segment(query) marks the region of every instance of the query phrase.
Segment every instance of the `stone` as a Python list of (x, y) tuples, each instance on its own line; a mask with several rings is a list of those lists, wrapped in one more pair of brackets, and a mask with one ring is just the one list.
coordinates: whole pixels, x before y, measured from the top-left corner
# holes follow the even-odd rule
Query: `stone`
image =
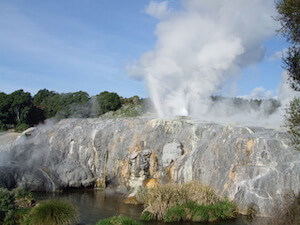
[(140, 204), (137, 200), (135, 196), (130, 196), (132, 197), (129, 197), (123, 200), (124, 205), (125, 204), (132, 205), (139, 205)]
[(169, 166), (171, 163), (175, 161), (182, 156), (183, 152), (181, 144), (177, 142), (172, 142), (167, 144), (163, 147), (161, 161), (162, 161), (162, 165), (164, 168)]
[[(254, 206), (258, 216), (267, 216), (272, 214), (272, 208), (284, 201), (285, 192), (292, 192), (296, 194), (300, 193), (300, 153), (289, 146), (289, 137), (286, 131), (279, 129), (270, 129), (251, 127), (226, 126), (218, 124), (202, 122), (184, 118), (170, 119), (130, 118), (104, 119), (96, 118), (94, 119), (66, 119), (50, 126), (38, 126), (30, 135), (22, 134), (14, 138), (0, 141), (0, 154), (0, 186), (5, 187), (25, 186), (32, 190), (55, 191), (70, 187), (95, 187), (116, 179), (116, 186), (134, 193), (149, 179), (156, 179), (160, 184), (167, 176), (170, 182), (180, 183), (195, 181), (211, 186), (218, 194), (236, 202), (240, 213), (246, 214), (249, 208)], [(131, 156), (134, 151), (138, 155)]]

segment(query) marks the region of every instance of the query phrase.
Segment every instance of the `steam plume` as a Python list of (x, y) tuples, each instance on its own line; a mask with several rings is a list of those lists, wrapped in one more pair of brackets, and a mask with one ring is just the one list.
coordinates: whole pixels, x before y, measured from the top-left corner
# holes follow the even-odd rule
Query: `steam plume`
[[(277, 25), (272, 16), (276, 15), (274, 2), (263, 0), (232, 0), (228, 1), (218, 0), (181, 0), (183, 10), (172, 10), (165, 8), (169, 5), (165, 1), (160, 3), (151, 1), (146, 12), (160, 20), (156, 28), (157, 41), (155, 49), (146, 53), (135, 63), (129, 66), (129, 72), (133, 77), (146, 79), (151, 97), (159, 117), (170, 117), (178, 115), (187, 115), (199, 118), (207, 118), (207, 115), (211, 115), (211, 103), (210, 96), (218, 94), (227, 80), (238, 75), (243, 67), (259, 62), (264, 56), (263, 42), (274, 34)], [(227, 117), (226, 112), (223, 114), (219, 112), (218, 117)]]

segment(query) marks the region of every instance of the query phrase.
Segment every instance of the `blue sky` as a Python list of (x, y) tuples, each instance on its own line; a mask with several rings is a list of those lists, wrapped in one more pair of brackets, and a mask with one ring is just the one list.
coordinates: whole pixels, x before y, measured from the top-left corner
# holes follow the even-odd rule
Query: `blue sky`
[[(155, 45), (156, 38), (154, 34), (155, 28), (158, 21), (144, 12), (149, 0), (66, 0), (62, 1), (54, 0), (1, 0), (0, 5), (0, 91), (8, 93), (18, 89), (23, 89), (34, 94), (40, 89), (45, 88), (59, 92), (87, 91), (91, 96), (106, 90), (116, 92), (125, 97), (136, 95), (143, 97), (148, 96), (147, 89), (145, 83), (134, 79), (127, 75), (126, 65), (136, 60), (145, 52), (152, 49)], [(266, 53), (262, 62), (244, 69), (237, 83), (236, 95), (247, 95), (256, 87), (263, 87), (274, 92), (279, 84), (282, 71), (280, 58), (274, 56), (288, 45), (278, 34), (264, 43)], [(171, 1), (174, 7), (178, 7), (178, 0)]]

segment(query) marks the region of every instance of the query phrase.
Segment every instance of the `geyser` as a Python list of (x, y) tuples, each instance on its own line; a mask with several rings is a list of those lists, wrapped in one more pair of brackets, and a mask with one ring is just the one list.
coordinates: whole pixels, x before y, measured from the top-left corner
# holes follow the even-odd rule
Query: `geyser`
[(276, 15), (274, 1), (256, 0), (249, 1), (243, 0), (232, 0), (228, 1), (214, 0), (181, 0), (182, 9), (178, 10), (168, 8), (168, 1), (159, 2), (151, 1), (145, 12), (159, 20), (156, 29), (157, 42), (154, 49), (144, 54), (139, 60), (128, 67), (130, 73), (133, 77), (144, 78), (147, 82), (150, 94), (159, 117), (172, 117), (178, 115), (187, 115), (202, 119), (209, 119), (223, 121), (229, 117), (231, 122), (243, 121), (242, 117), (246, 120), (257, 121), (258, 116), (262, 120), (262, 113), (246, 109), (237, 117), (227, 113), (228, 111), (233, 112), (233, 106), (228, 101), (222, 104), (218, 104), (219, 110), (212, 110), (211, 96), (219, 94), (228, 79), (236, 77), (244, 67), (254, 64), (262, 60), (264, 56), (264, 49), (262, 43), (273, 35), (277, 29), (277, 25), (272, 16)]

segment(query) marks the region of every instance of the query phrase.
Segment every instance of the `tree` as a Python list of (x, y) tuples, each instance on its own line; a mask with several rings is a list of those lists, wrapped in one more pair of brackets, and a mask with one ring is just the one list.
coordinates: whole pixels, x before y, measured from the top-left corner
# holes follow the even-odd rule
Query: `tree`
[[(284, 67), (287, 71), (289, 75), (289, 79), (291, 87), (296, 91), (300, 91), (300, 0), (278, 0), (276, 7), (279, 14), (277, 19), (281, 24), (281, 29), (279, 30), (287, 39), (292, 45), (288, 50), (287, 55), (283, 59), (284, 63)], [(297, 150), (300, 150), (300, 98), (295, 98), (290, 104), (287, 109), (286, 122), (289, 132), (291, 136), (291, 141)]]
[(42, 89), (40, 90), (39, 90), (33, 98), (33, 101), (34, 105), (39, 107), (43, 109), (45, 107), (45, 103), (46, 99), (53, 96), (57, 94), (57, 93), (53, 92), (55, 91), (50, 91), (46, 89)]
[(115, 111), (121, 107), (121, 101), (120, 97), (117, 93), (109, 92), (105, 91), (96, 96), (96, 98), (98, 105), (97, 116), (104, 114), (107, 112), (111, 111)]
[(25, 92), (21, 89), (14, 92), (9, 95), (11, 99), (11, 103), (10, 108), (9, 110), (12, 115), (14, 115), (15, 121), (16, 124), (27, 123), (27, 117), (29, 113), (32, 106), (32, 101), (31, 94), (27, 92)]
[(299, 69), (300, 61), (300, 0), (278, 0), (276, 7), (279, 14), (277, 18), (281, 25), (281, 27), (278, 31), (282, 33), (292, 45), (288, 50), (287, 56), (283, 58), (284, 64), (284, 68), (288, 71), (289, 75), (289, 79), (291, 83), (291, 87), (296, 91), (300, 91), (300, 73)]
[(294, 45), (288, 49), (287, 54), (285, 58), (283, 58), (284, 63), (284, 67), (287, 71), (289, 75), (289, 79), (291, 87), (295, 90), (298, 91), (300, 91), (300, 53), (299, 46)]
[(0, 92), (0, 130), (4, 130), (8, 128), (9, 124), (13, 124), (14, 122), (14, 118), (10, 112), (11, 100), (10, 96), (2, 92)]
[(288, 133), (289, 132), (291, 136), (291, 141), (294, 147), (298, 150), (300, 150), (300, 107), (300, 98), (296, 98), (292, 101), (291, 101), (289, 106), (287, 109), (287, 115), (286, 122), (289, 129)]
[(287, 39), (289, 41), (294, 42), (299, 44), (300, 40), (300, 0), (278, 0), (276, 6), (279, 16), (277, 17), (277, 21), (279, 21), (281, 25), (281, 27), (278, 31), (282, 33)]

